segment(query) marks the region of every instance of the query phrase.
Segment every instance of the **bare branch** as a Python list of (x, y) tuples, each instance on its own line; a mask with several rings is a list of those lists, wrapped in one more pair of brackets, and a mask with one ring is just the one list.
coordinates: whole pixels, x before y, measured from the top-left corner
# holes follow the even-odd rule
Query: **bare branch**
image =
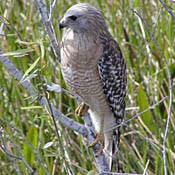
[(47, 13), (47, 11), (44, 4), (39, 0), (35, 0), (36, 3), (39, 10), (41, 14), (42, 18), (44, 24), (50, 39), (52, 48), (54, 52), (56, 59), (60, 62), (59, 44), (58, 43), (57, 38), (56, 38), (52, 29), (51, 22), (48, 18)]

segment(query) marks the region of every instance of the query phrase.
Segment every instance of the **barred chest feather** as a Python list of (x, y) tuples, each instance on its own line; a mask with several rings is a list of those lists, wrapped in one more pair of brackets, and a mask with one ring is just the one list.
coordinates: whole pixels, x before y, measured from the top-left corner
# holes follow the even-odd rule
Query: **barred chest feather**
[(103, 45), (102, 45), (98, 36), (95, 37), (88, 33), (87, 32), (83, 33), (77, 33), (70, 29), (68, 29), (64, 35), (62, 40), (61, 51), (61, 64), (68, 67), (74, 67), (78, 64), (81, 67), (86, 69), (90, 69), (98, 64), (98, 60), (101, 58), (103, 51)]
[(61, 65), (63, 76), (67, 84), (71, 91), (81, 98), (81, 100), (88, 104), (91, 107), (96, 106), (95, 104), (99, 103), (99, 102), (104, 105), (104, 103), (108, 103), (106, 101), (106, 97), (103, 90), (101, 79), (99, 75), (98, 66), (99, 59), (101, 58), (103, 51), (103, 46), (100, 42), (98, 38), (99, 37), (95, 38), (88, 34), (77, 34), (73, 32), (74, 31), (68, 29), (68, 30), (64, 35), (63, 40), (62, 38), (61, 55)]

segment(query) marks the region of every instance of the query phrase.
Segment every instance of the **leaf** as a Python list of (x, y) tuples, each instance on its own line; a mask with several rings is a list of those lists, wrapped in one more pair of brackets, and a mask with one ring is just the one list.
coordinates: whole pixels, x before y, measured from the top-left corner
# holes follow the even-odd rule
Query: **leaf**
[(44, 58), (44, 52), (45, 54), (44, 49), (43, 41), (41, 40), (39, 40), (41, 51), (41, 58)]
[(39, 56), (37, 60), (36, 58), (36, 60), (27, 70), (24, 74), (20, 81), (20, 83), (22, 83), (27, 75), (32, 71), (39, 61), (40, 59), (40, 58)]
[(60, 85), (54, 83), (53, 82), (51, 86), (49, 85), (47, 85), (47, 90), (49, 91), (62, 92), (62, 89)]
[(17, 43), (23, 44), (26, 45), (30, 46), (28, 45), (33, 45), (37, 43), (33, 42), (29, 42), (18, 40), (14, 41)]
[(46, 149), (51, 146), (52, 146), (54, 142), (49, 142), (45, 144), (43, 148)]
[(9, 52), (1, 54), (0, 55), (1, 56), (23, 56), (28, 54), (28, 52), (30, 52), (35, 51), (31, 48), (27, 49), (20, 49), (13, 52)]
[[(33, 167), (35, 155), (34, 151), (31, 147), (27, 141), (25, 141), (24, 144), (24, 146), (23, 150), (24, 156), (28, 164), (32, 167)], [(35, 148), (37, 147), (38, 139), (38, 135), (37, 128), (32, 126), (33, 127), (29, 127), (29, 129), (26, 138), (27, 136), (27, 138), (33, 146)]]
[(26, 76), (26, 78), (24, 77), (25, 78), (20, 80), (21, 83), (25, 81), (27, 81), (37, 76), (37, 74), (36, 74), (38, 71), (38, 69), (37, 69), (30, 74), (31, 75)]
[(28, 106), (26, 107), (21, 107), (22, 110), (35, 109), (39, 109), (43, 107), (41, 106)]
[(94, 175), (95, 174), (94, 170), (92, 170), (88, 172), (87, 175)]
[[(148, 108), (149, 107), (149, 103), (147, 98), (146, 95), (146, 94), (143, 89), (141, 84), (140, 84), (137, 98), (140, 111), (141, 112)], [(152, 114), (151, 114), (150, 110), (149, 110), (145, 112), (140, 116), (145, 125), (152, 131), (154, 131), (154, 127)]]
[(138, 9), (139, 5), (138, 0), (135, 0), (135, 5)]

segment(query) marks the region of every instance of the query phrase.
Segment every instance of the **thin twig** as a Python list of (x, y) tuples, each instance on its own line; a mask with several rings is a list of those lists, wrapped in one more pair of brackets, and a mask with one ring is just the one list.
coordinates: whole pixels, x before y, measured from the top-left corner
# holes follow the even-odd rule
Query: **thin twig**
[[(7, 147), (6, 149), (5, 146), (0, 145), (0, 148), (10, 157), (21, 160), (23, 159), (19, 156), (12, 155), (12, 154), (7, 151)], [(3, 135), (0, 133), (1, 139), (3, 142), (4, 143), (3, 139), (4, 140), (5, 139), (1, 136)], [(3, 144), (3, 145), (4, 145), (5, 144)]]
[[(10, 22), (7, 18), (0, 16), (0, 19), (2, 19), (4, 26), (7, 28), (8, 32), (12, 33), (10, 34), (14, 34), (14, 33), (16, 34), (12, 36), (13, 38), (16, 42), (20, 49), (24, 49), (24, 47), (20, 44), (21, 43), (17, 41), (20, 40), (22, 40), (22, 38), (20, 34), (16, 29)], [(32, 57), (29, 55), (25, 55), (25, 56), (27, 59), (30, 64), (32, 60), (33, 61)], [(3, 21), (5, 20), (8, 22)]]
[(168, 12), (174, 19), (175, 17), (175, 16), (172, 12), (162, 0), (159, 0), (160, 2)]
[(77, 98), (76, 95), (69, 91), (63, 88), (58, 84), (53, 83), (50, 85), (46, 84), (47, 88), (47, 91), (62, 92), (67, 93), (68, 94), (76, 98)]
[(9, 158), (10, 161), (12, 161), (16, 169), (18, 175), (21, 175), (21, 172), (16, 163), (15, 159), (13, 158), (19, 159), (20, 161), (20, 157), (16, 156), (15, 156), (11, 154), (6, 142), (5, 141), (3, 134), (3, 130), (1, 128), (0, 131), (0, 135), (2, 142), (3, 148), (1, 145), (1, 149), (6, 153), (8, 158)]
[(146, 171), (148, 167), (150, 160), (148, 160), (145, 167), (143, 174), (144, 175), (146, 175)]
[(55, 38), (53, 33), (52, 30), (51, 23), (52, 22), (48, 21), (47, 11), (44, 4), (39, 0), (35, 0), (36, 3), (42, 17), (43, 23), (44, 21), (45, 29), (46, 29), (50, 39), (52, 48), (54, 52), (54, 54), (57, 60), (60, 62), (60, 58), (59, 45), (57, 39), (58, 38)]
[(164, 175), (167, 175), (166, 157), (166, 140), (168, 131), (169, 123), (171, 115), (172, 98), (172, 83), (170, 71), (167, 60), (160, 47), (155, 37), (148, 26), (144, 20), (137, 12), (137, 11), (134, 10), (134, 12), (142, 21), (146, 27), (154, 41), (156, 45), (156, 46), (161, 54), (163, 58), (166, 65), (167, 70), (168, 74), (169, 84), (169, 106), (167, 118), (166, 123), (165, 132), (164, 130), (163, 146), (163, 154), (164, 170)]
[(134, 131), (136, 133), (146, 140), (147, 141), (149, 142), (154, 146), (161, 152), (162, 152), (162, 149), (158, 146), (150, 139), (141, 134), (140, 132), (132, 128), (128, 125), (125, 123), (123, 125), (129, 128), (130, 128), (130, 130)]
[(54, 0), (53, 4), (51, 0), (50, 1), (50, 12), (48, 20), (48, 22), (51, 22), (53, 14), (53, 10), (56, 4), (57, 0)]
[[(13, 159), (15, 158), (19, 160), (22, 160), (25, 165), (26, 165), (29, 170), (30, 170), (31, 174), (35, 173), (35, 172), (32, 167), (28, 164), (22, 153), (22, 151), (20, 151), (21, 156), (15, 156), (10, 153), (10, 150), (9, 150), (3, 135), (2, 133), (2, 129), (0, 132), (1, 138), (4, 148), (2, 147), (1, 147), (5, 152), (9, 158), (14, 164), (19, 175), (21, 174), (20, 170), (17, 165), (15, 160)], [(28, 141), (29, 144), (33, 149), (33, 145), (29, 142), (25, 136), (20, 133), (23, 133), (12, 125), (7, 122), (6, 120), (1, 117), (0, 119), (5, 123), (18, 132), (23, 136), (26, 141)], [(41, 162), (43, 167), (45, 168), (44, 166), (44, 162), (43, 164), (41, 160)], [(46, 172), (48, 174), (49, 174), (47, 170)]]
[[(23, 133), (22, 131), (17, 128), (16, 128), (11, 124), (7, 122), (4, 118), (0, 117), (0, 121), (1, 120), (5, 123), (11, 128), (12, 128), (16, 131), (21, 135), (22, 135), (24, 139), (34, 151), (41, 163), (45, 170), (48, 175), (49, 173), (46, 166), (45, 165), (40, 156), (38, 152), (37, 151), (26, 137)], [(24, 157), (22, 155), (21, 158), (23, 161), (28, 167), (30, 170), (30, 168), (27, 164), (27, 162), (26, 162)]]
[(67, 166), (65, 157), (64, 152), (63, 144), (61, 143), (61, 139), (59, 134), (58, 131), (59, 131), (56, 123), (56, 119), (55, 118), (52, 110), (50, 101), (48, 95), (47, 91), (47, 87), (43, 85), (43, 89), (47, 104), (46, 107), (48, 109), (48, 113), (49, 113), (53, 121), (57, 137), (58, 141), (58, 145), (59, 145), (61, 151), (61, 155), (63, 160), (65, 162), (66, 168), (66, 172), (68, 168)]
[[(58, 140), (58, 145), (62, 146), (61, 147), (61, 149), (62, 151), (60, 152), (64, 152), (61, 142), (60, 135), (59, 137), (58, 129), (54, 115), (52, 110), (50, 101), (48, 95), (47, 91), (45, 86), (43, 86), (43, 89), (47, 104), (46, 107), (48, 110), (48, 112), (51, 116), (54, 124), (55, 130), (56, 128), (56, 133)], [(63, 154), (62, 156), (64, 156)]]

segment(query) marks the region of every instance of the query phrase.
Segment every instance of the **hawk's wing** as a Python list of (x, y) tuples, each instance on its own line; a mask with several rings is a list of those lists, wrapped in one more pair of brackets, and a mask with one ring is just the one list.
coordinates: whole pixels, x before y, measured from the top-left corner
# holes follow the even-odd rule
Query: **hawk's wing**
[(125, 106), (126, 86), (127, 82), (126, 71), (126, 64), (121, 52), (120, 48), (117, 42), (112, 38), (109, 38), (111, 39), (106, 42), (105, 41), (104, 48), (102, 57), (99, 61), (98, 67), (99, 69), (99, 73), (102, 80), (103, 87), (105, 95), (106, 95), (111, 109), (114, 114), (114, 117), (116, 117), (116, 123), (121, 122), (124, 117), (125, 111)]

